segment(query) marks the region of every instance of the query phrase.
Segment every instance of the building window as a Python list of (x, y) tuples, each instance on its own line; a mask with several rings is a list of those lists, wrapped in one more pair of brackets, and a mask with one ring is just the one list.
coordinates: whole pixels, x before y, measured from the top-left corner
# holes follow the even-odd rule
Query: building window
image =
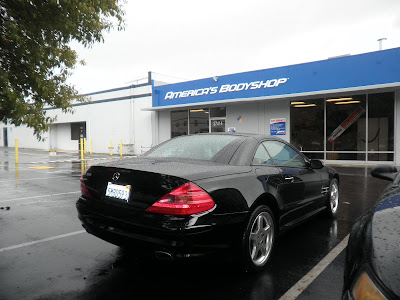
[(311, 100), (291, 101), (290, 110), (291, 121), (290, 125), (291, 131), (291, 143), (298, 149), (306, 154), (310, 158), (323, 158), (324, 144), (324, 99), (309, 99)]
[(349, 95), (338, 97), (331, 97), (324, 99), (317, 99), (301, 101), (292, 101), (290, 110), (291, 114), (291, 143), (306, 154), (310, 158), (333, 160), (383, 161), (394, 161), (394, 155), (394, 92), (387, 92), (364, 95)]
[(182, 135), (187, 135), (188, 133), (188, 111), (186, 110), (181, 110), (177, 111), (172, 111), (171, 114), (171, 137), (174, 137)]
[(182, 135), (201, 133), (216, 132), (225, 132), (226, 107), (214, 107), (212, 108), (202, 108), (186, 110), (172, 111), (171, 114), (171, 137), (174, 137)]
[(211, 132), (225, 132), (225, 119), (213, 119), (215, 120), (211, 120)]
[(215, 108), (210, 108), (210, 118), (211, 128), (211, 132), (225, 132), (226, 109), (225, 107), (224, 107), (213, 107)]
[(80, 138), (86, 138), (86, 122), (81, 122), (79, 123), (71, 123), (71, 140), (80, 140)]
[(209, 131), (209, 110), (206, 108), (202, 108), (198, 109), (191, 109), (189, 112), (189, 130), (190, 134), (204, 133), (208, 133)]
[(226, 108), (224, 107), (212, 107), (214, 108), (210, 108), (210, 117), (213, 118), (225, 118), (226, 116)]
[(368, 147), (368, 160), (375, 161), (393, 161), (393, 153), (387, 153), (394, 150), (394, 92), (389, 92), (385, 93), (368, 94), (368, 139), (367, 143)]
[[(366, 128), (366, 95), (351, 95), (351, 96), (328, 98), (326, 100), (326, 142), (327, 160), (365, 160), (365, 153), (357, 153), (357, 152), (366, 150), (365, 146)], [(339, 151), (347, 151), (345, 152), (337, 152)]]

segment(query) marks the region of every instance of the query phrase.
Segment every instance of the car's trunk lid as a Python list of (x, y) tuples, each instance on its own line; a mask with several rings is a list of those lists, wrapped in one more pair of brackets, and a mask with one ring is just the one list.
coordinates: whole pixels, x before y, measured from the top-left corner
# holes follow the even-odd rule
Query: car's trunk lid
[[(201, 179), (246, 172), (251, 171), (251, 167), (235, 166), (216, 164), (211, 162), (195, 161), (181, 161), (140, 158), (134, 159), (124, 159), (114, 162), (91, 167), (84, 176), (84, 182), (89, 191), (95, 199), (119, 206), (134, 208), (141, 210), (145, 210), (160, 198), (176, 188), (190, 181), (194, 182)], [(111, 196), (107, 196), (107, 187), (124, 190), (129, 189), (130, 196), (127, 200), (122, 197), (116, 197), (114, 192)]]

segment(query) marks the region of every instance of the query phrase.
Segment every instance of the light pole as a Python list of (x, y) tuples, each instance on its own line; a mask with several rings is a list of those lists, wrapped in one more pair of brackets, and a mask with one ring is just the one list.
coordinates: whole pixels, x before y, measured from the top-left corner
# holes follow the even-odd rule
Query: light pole
[(379, 50), (382, 50), (382, 41), (387, 40), (387, 38), (381, 38), (377, 40), (379, 43)]

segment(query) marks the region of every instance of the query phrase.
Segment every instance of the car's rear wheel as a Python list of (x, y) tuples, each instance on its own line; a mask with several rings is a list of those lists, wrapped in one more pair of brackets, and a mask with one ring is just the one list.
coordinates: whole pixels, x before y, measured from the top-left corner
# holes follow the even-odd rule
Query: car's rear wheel
[(327, 211), (329, 216), (334, 217), (336, 216), (338, 211), (339, 205), (339, 187), (337, 179), (333, 178), (330, 184), (329, 195), (327, 205)]
[(247, 271), (257, 271), (263, 269), (269, 260), (274, 246), (276, 228), (274, 215), (272, 211), (268, 206), (263, 205), (256, 208), (252, 213), (247, 224), (245, 231), (242, 238), (241, 255), (241, 261), (243, 268)]

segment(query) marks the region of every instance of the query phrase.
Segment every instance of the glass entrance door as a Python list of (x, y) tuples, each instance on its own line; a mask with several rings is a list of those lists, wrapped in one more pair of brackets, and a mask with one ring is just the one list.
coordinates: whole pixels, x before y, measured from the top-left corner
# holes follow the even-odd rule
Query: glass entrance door
[(190, 134), (203, 133), (208, 133), (209, 131), (209, 112), (208, 108), (202, 108), (198, 109), (193, 109), (189, 111), (189, 132)]

